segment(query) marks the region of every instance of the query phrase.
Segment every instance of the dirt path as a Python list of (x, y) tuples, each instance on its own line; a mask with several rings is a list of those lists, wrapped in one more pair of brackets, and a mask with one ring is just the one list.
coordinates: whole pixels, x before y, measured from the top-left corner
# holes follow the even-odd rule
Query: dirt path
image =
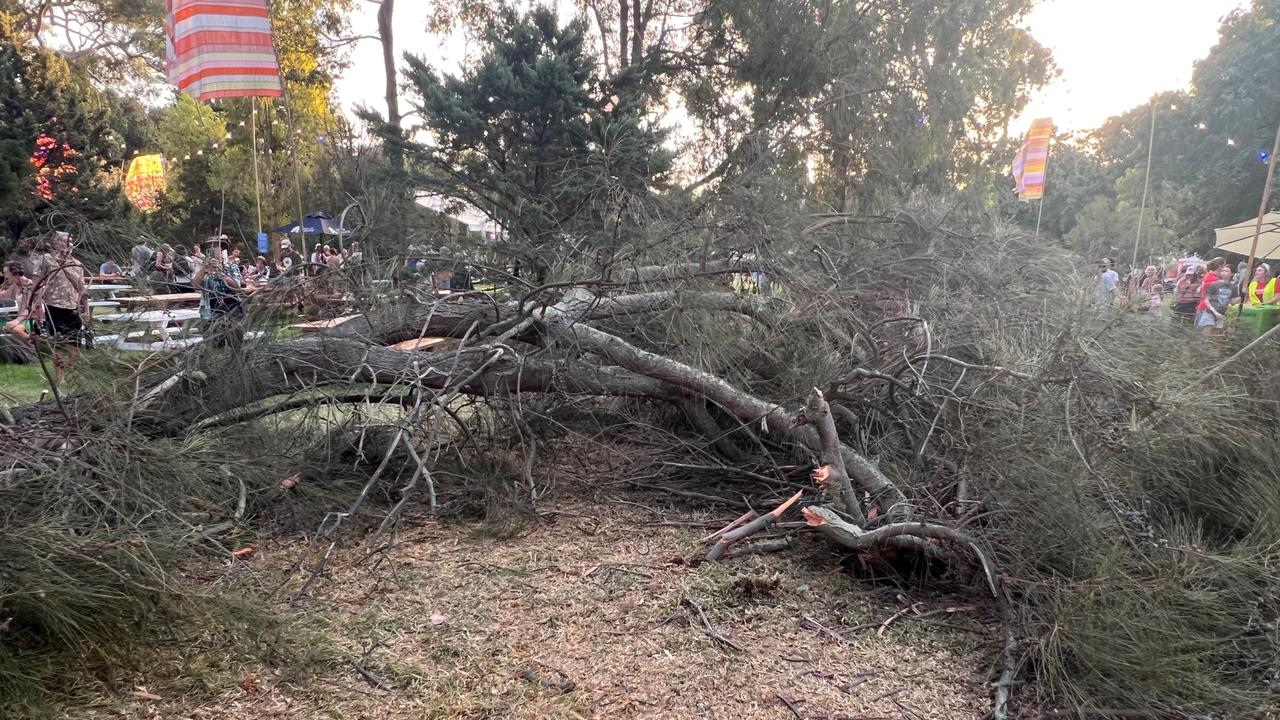
[[(612, 506), (562, 507), (550, 522), (513, 539), (485, 539), (465, 525), (426, 524), (408, 531), (397, 554), (374, 573), (353, 555), (338, 560), (308, 610), (306, 624), (337, 642), (336, 658), (323, 673), (300, 684), (267, 667), (234, 669), (252, 677), (244, 686), (233, 682), (215, 698), (196, 705), (166, 699), (129, 701), (122, 715), (131, 718), (471, 718), (980, 718), (990, 707), (984, 679), (995, 629), (981, 627), (968, 611), (897, 622), (880, 631), (879, 623), (901, 608), (869, 601), (829, 553), (802, 546), (785, 554), (690, 566), (704, 528), (644, 525), (649, 515)], [(252, 561), (264, 577), (296, 558), (296, 546), (267, 546)], [(875, 623), (850, 635), (846, 644), (801, 623), (807, 617), (831, 629)], [(743, 651), (735, 651), (710, 638), (686, 597), (701, 605), (714, 628)], [(796, 561), (807, 554), (827, 567)]]

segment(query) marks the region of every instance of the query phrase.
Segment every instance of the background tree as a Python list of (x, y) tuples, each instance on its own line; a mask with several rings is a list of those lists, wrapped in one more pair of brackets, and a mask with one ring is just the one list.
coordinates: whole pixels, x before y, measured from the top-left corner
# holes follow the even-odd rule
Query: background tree
[(118, 186), (118, 167), (115, 181), (108, 171), (121, 155), (120, 140), (110, 129), (110, 106), (58, 55), (0, 36), (0, 182), (0, 208), (9, 244), (55, 223), (64, 226), (95, 221), (128, 222), (129, 211)]
[(150, 82), (160, 78), (164, 71), (163, 0), (1, 0), (0, 11), (7, 15), (14, 29), (36, 47), (59, 54), (79, 71), (103, 87), (126, 81)]
[(554, 11), (539, 8), (522, 17), (508, 10), (488, 33), (483, 57), (459, 76), (439, 75), (420, 58), (409, 57), (408, 78), (419, 96), (425, 129), (432, 137), (431, 143), (412, 146), (412, 156), (418, 167), (418, 181), (424, 190), (469, 203), (499, 222), (510, 235), (513, 253), (535, 268), (546, 268), (562, 249), (584, 239), (591, 248), (617, 247), (628, 204), (644, 202), (649, 190), (660, 181), (667, 167), (665, 154), (657, 148), (661, 135), (650, 127), (640, 106), (615, 105), (599, 94), (601, 80), (594, 59), (585, 51), (583, 23), (573, 21), (562, 27)]

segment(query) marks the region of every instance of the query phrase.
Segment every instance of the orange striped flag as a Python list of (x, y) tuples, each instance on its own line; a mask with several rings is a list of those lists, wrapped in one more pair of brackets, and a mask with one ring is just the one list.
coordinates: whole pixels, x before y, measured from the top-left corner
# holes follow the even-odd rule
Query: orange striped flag
[(1051, 119), (1035, 119), (1027, 133), (1022, 146), (1013, 162), (1012, 171), (1016, 184), (1016, 192), (1020, 200), (1027, 201), (1043, 198), (1051, 138), (1054, 126)]
[(283, 90), (266, 0), (166, 0), (167, 62), (169, 81), (198, 100), (232, 97), (281, 97)]

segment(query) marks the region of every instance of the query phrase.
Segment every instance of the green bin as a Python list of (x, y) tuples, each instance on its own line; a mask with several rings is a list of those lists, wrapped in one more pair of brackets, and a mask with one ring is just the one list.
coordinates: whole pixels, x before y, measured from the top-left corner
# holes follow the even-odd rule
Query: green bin
[(1253, 336), (1258, 336), (1275, 326), (1280, 315), (1280, 305), (1256, 305), (1252, 306), (1246, 305), (1241, 310), (1238, 320), (1238, 327)]

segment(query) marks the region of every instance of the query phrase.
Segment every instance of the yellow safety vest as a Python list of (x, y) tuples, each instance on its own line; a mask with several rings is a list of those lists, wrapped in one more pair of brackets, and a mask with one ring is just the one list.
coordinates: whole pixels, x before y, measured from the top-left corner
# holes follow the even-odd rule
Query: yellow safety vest
[(1256, 280), (1251, 281), (1248, 289), (1247, 300), (1249, 305), (1259, 305), (1270, 301), (1275, 297), (1277, 288), (1277, 278), (1270, 278), (1263, 290), (1263, 301), (1258, 301), (1257, 294), (1258, 284)]

